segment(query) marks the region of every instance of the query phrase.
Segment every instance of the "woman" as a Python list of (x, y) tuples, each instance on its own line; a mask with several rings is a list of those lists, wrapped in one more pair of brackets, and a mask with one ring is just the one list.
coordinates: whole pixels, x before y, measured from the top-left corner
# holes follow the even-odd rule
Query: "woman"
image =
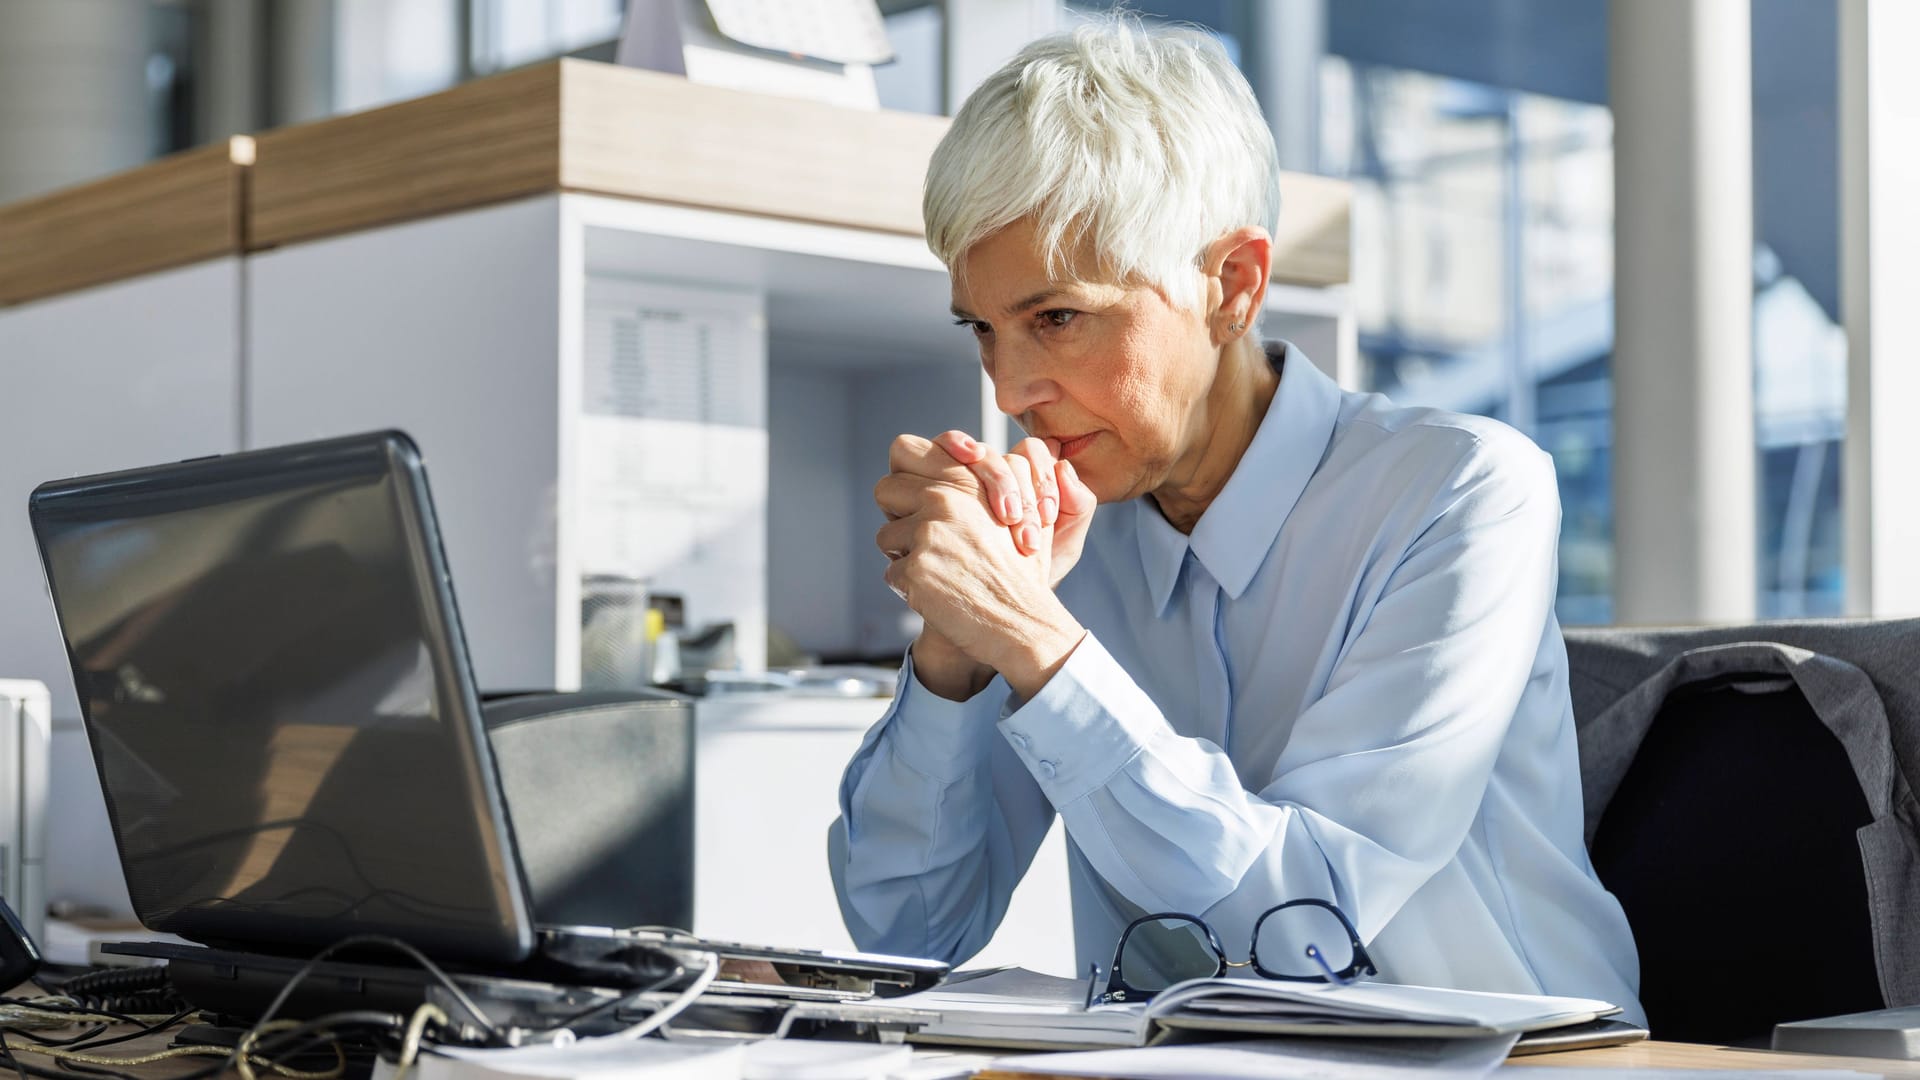
[(891, 710), (868, 736), (844, 777), (831, 857), (844, 916), (861, 948), (963, 961), (987, 943), (1056, 812), (1067, 827), (1080, 965), (1109, 963), (1123, 929), (1142, 915), (1170, 911), (1201, 916), (1239, 963), (1261, 914), (1288, 899), (1326, 899), (1348, 916), (1382, 978), (1407, 983), (1605, 998), (1636, 1018), (1637, 957), (1621, 908), (1596, 880), (1583, 847), (1581, 795), (1564, 647), (1553, 613), (1559, 509), (1551, 460), (1517, 432), (1487, 419), (1396, 407), (1378, 396), (1343, 392), (1293, 346), (1263, 350), (1257, 336), (1279, 206), (1272, 137), (1244, 80), (1209, 38), (1114, 19), (1034, 43), (971, 95), (931, 162), (924, 201), (929, 244), (952, 272), (955, 319), (976, 337), (1000, 407), (1033, 436), (1003, 456), (958, 435), (898, 438), (877, 492), (887, 581), (923, 619)]

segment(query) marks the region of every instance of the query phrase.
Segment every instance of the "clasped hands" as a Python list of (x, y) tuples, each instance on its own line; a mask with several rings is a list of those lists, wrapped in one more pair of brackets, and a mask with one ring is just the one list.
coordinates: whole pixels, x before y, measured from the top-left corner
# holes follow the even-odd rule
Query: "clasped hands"
[(888, 519), (875, 540), (889, 560), (885, 581), (925, 622), (912, 650), (916, 676), (930, 691), (956, 701), (973, 696), (999, 672), (1022, 699), (1030, 699), (1052, 678), (1086, 633), (1053, 592), (1078, 559), (1098, 501), (1067, 462), (1057, 461), (1057, 447), (1030, 437), (1002, 455), (952, 430), (931, 440), (913, 435), (899, 435), (889, 451), (889, 472), (875, 487), (875, 500)]

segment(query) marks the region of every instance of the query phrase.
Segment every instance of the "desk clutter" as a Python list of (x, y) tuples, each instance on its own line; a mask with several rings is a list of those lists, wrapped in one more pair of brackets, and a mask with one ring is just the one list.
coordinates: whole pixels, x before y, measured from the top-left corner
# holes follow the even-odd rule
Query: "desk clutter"
[(475, 684), (421, 452), (405, 434), (389, 431), (42, 484), (30, 511), (133, 906), (145, 928), (177, 937), (107, 944), (101, 951), (131, 969), (101, 973), (42, 971), (32, 932), (9, 919), (0, 954), (10, 985), (34, 977), (40, 993), (0, 1000), (0, 1062), (24, 1078), (88, 1071), (120, 1080), (170, 1064), (165, 1079), (276, 1075), (292, 1080), (726, 1077), (892, 1078), (1071, 1076), (1486, 1076), (1513, 1055), (1643, 1041), (1646, 1030), (1608, 1020), (1610, 1002), (1397, 986), (1325, 968), (1329, 983), (1210, 977), (1177, 982), (1144, 1001), (1085, 982), (1007, 968), (955, 975), (933, 960), (718, 941), (662, 927), (689, 924), (692, 748), (685, 698), (635, 690), (483, 696)]
[[(895, 1007), (894, 1023), (852, 1023), (831, 1029), (784, 1023), (785, 1037), (725, 1029), (729, 1006), (712, 992), (713, 957), (685, 955), (674, 974), (686, 985), (608, 998), (611, 1007), (576, 1008), (565, 1024), (517, 1028), (490, 1026), (501, 1000), (467, 993), (473, 982), (458, 976), (408, 1013), (357, 1008), (298, 1019), (273, 1015), (305, 979), (324, 981), (325, 954), (310, 960), (251, 1024), (180, 1003), (161, 968), (108, 970), (68, 978), (42, 973), (42, 995), (0, 999), (0, 1064), (22, 1076), (61, 1080), (78, 1073), (111, 1077), (204, 1080), (232, 1071), (246, 1080), (273, 1075), (294, 1080), (714, 1080), (1038, 1080), (1055, 1076), (1120, 1080), (1248, 1080), (1273, 1077), (1354, 1080), (1422, 1076), (1474, 1080), (1494, 1074), (1577, 1078), (1711, 1076), (1736, 1068), (1741, 1075), (1775, 1078), (1869, 1076), (1858, 1059), (1833, 1059), (1835, 1068), (1809, 1068), (1816, 1059), (1697, 1047), (1702, 1056), (1672, 1055), (1671, 1060), (1700, 1062), (1709, 1068), (1669, 1067), (1660, 1056), (1628, 1060), (1633, 1068), (1518, 1069), (1510, 1063), (1519, 1034), (1389, 1038), (1311, 1037), (1249, 1039), (1066, 1053), (962, 1053), (900, 1040), (900, 1033), (931, 1017)], [(523, 984), (515, 1010), (540, 996)], [(110, 991), (130, 1013), (102, 1004)], [(1913, 1075), (1908, 1066), (1886, 1063), (1898, 1075)]]

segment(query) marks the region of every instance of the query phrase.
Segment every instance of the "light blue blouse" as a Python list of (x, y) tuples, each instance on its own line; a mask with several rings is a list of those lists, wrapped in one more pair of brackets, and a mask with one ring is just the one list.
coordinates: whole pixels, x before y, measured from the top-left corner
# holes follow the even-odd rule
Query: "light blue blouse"
[(1553, 609), (1560, 510), (1551, 458), (1498, 421), (1395, 405), (1380, 396), (1346, 392), (1288, 345), (1277, 392), (1241, 464), (1188, 536), (1178, 533), (1146, 498), (1099, 508), (1082, 558), (1058, 593), (1090, 634), (1033, 701), (1014, 701), (1001, 679), (963, 704), (937, 697), (904, 669), (894, 703), (847, 767), (829, 852), (844, 919), (862, 949), (963, 962), (988, 942), (1056, 812), (1066, 823), (1078, 963), (1109, 963), (1119, 932), (1134, 916), (1168, 910), (1203, 915), (1239, 961), (1259, 913), (1289, 898), (1330, 898), (1352, 918), (1386, 981), (1605, 999), (1639, 1020), (1637, 954), (1620, 905), (1597, 881), (1583, 844), (1582, 797), (1564, 647)]

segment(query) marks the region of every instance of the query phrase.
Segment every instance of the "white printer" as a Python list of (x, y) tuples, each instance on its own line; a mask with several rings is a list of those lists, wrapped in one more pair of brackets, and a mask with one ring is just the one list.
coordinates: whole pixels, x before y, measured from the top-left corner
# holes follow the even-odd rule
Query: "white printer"
[(46, 910), (45, 848), (51, 723), (49, 690), (40, 681), (0, 679), (0, 893), (36, 942), (44, 938)]

